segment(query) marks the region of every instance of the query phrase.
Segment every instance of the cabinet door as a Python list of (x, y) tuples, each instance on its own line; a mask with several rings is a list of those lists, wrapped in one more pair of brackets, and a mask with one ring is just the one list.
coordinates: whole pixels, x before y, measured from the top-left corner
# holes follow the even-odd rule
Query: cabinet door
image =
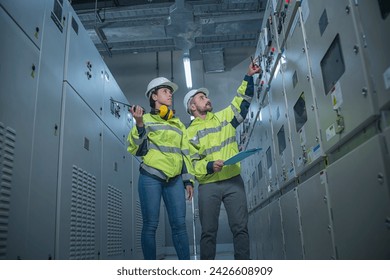
[[(34, 138), (33, 143), (29, 201), (27, 237), (26, 247), (27, 247), (27, 259), (54, 259), (55, 233), (55, 225), (57, 201), (58, 169), (60, 133), (62, 90), (63, 84), (65, 47), (66, 31), (58, 28), (57, 23), (53, 21), (51, 15), (53, 11), (53, 6), (46, 10), (45, 14), (43, 35), (41, 48), (39, 78), (34, 129)], [(69, 8), (70, 4), (64, 0), (63, 12)]]
[(119, 141), (116, 137), (108, 128), (104, 127), (103, 132), (102, 172), (102, 187), (101, 222), (102, 226), (101, 245), (101, 259), (130, 259), (132, 252), (132, 235), (134, 232), (132, 225), (132, 198), (131, 177), (132, 161), (129, 154), (126, 150), (125, 145)]
[(283, 71), (280, 71), (274, 78), (272, 82), (271, 89), (269, 93), (272, 98), (270, 98), (273, 132), (273, 139), (275, 139), (275, 144), (276, 150), (275, 157), (277, 172), (277, 178), (280, 188), (282, 187), (295, 178), (295, 165), (293, 159), (293, 152), (291, 142), (291, 134), (286, 95), (285, 84), (285, 80)]
[(336, 251), (339, 259), (390, 259), (390, 238), (388, 224), (388, 220), (390, 213), (389, 178), (386, 176), (387, 168), (385, 157), (385, 150), (383, 146), (383, 140), (380, 136), (376, 136), (371, 139), (328, 167), (327, 170), (330, 202), (332, 213)]
[(270, 240), (269, 240), (272, 245), (272, 249), (271, 253), (269, 257), (270, 259), (274, 259), (279, 260), (285, 258), (284, 250), (285, 252), (284, 243), (284, 239), (283, 235), (281, 215), (280, 200), (278, 199), (269, 204), (268, 209), (269, 207), (270, 235)]
[(327, 196), (326, 171), (321, 171), (298, 186), (298, 193), (300, 212), (300, 218), (302, 226), (302, 233), (305, 252), (305, 259), (335, 259), (334, 248), (332, 234), (332, 227), (329, 212), (329, 200)]
[[(20, 0), (2, 0), (0, 4), (5, 10), (14, 20), (22, 29), (27, 36), (31, 39), (39, 49), (41, 45), (43, 26), (44, 14), (47, 0), (22, 1)], [(7, 36), (2, 38), (8, 38)], [(57, 0), (54, 1), (58, 2)]]
[(291, 142), (293, 147), (294, 161), (297, 175), (308, 169), (318, 160), (323, 156), (321, 139), (319, 133), (317, 108), (315, 105), (315, 96), (312, 84), (311, 71), (309, 65), (308, 54), (310, 50), (306, 47), (304, 35), (305, 31), (301, 18), (301, 10), (299, 7), (296, 17), (296, 22), (288, 38), (288, 43), (285, 50), (286, 62), (283, 67), (285, 80), (288, 109), (288, 113), (291, 130)]
[(0, 242), (0, 258), (14, 259), (19, 258), (25, 258), (25, 241), (29, 185), (33, 131), (39, 63), (39, 50), (1, 7), (0, 10), (0, 33), (5, 39), (0, 46), (1, 65), (0, 70), (1, 81), (0, 86), (0, 205), (2, 210), (1, 224), (5, 225), (0, 228), (1, 235)]
[(103, 112), (102, 119), (103, 121), (124, 145), (125, 143), (126, 145), (127, 137), (133, 125), (133, 118), (128, 109), (129, 102), (123, 93), (115, 79), (107, 67), (105, 67), (104, 78)]
[[(262, 149), (261, 156), (261, 160), (263, 163), (265, 172), (264, 172), (266, 184), (261, 191), (261, 199), (263, 200), (271, 196), (279, 190), (279, 186), (278, 182), (276, 160), (275, 154), (276, 148), (275, 146), (276, 142), (274, 138), (272, 112), (271, 113), (272, 105), (268, 104), (262, 108), (260, 112), (261, 116), (263, 130), (260, 139)], [(267, 98), (268, 101), (268, 95)]]
[(369, 76), (373, 81), (378, 97), (379, 108), (385, 109), (390, 107), (390, 56), (389, 52), (390, 44), (390, 36), (387, 36), (388, 32), (390, 29), (390, 7), (387, 1), (375, 1), (365, 0), (356, 2), (350, 0), (353, 11), (356, 15), (358, 23), (358, 31), (363, 41), (364, 47), (362, 50), (369, 63), (367, 65)]
[(352, 13), (347, 10), (350, 0), (329, 0), (327, 1), (305, 1), (301, 4), (310, 7), (305, 9), (304, 22), (309, 50), (309, 57), (311, 65), (316, 102), (319, 118), (324, 153), (332, 151), (346, 139), (371, 122), (377, 116), (377, 105), (374, 98), (375, 92), (368, 76), (366, 64), (362, 51), (364, 47), (361, 43), (356, 31), (355, 19)]
[(64, 80), (68, 82), (73, 88), (95, 113), (100, 117), (102, 116), (103, 107), (104, 77), (104, 63), (102, 58), (82, 24), (73, 10), (68, 15), (67, 39), (65, 63), (65, 73)]
[(56, 259), (97, 259), (100, 254), (99, 242), (100, 238), (101, 176), (102, 125), (101, 121), (89, 107), (66, 82), (64, 88), (64, 103), (63, 112), (64, 116), (61, 131), (59, 167), (59, 181), (58, 210), (56, 252)]
[(300, 221), (298, 206), (297, 201), (297, 189), (295, 188), (284, 195), (280, 199), (280, 204), (282, 216), (283, 234), (284, 234), (285, 246), (286, 259), (303, 259), (304, 257), (301, 234)]

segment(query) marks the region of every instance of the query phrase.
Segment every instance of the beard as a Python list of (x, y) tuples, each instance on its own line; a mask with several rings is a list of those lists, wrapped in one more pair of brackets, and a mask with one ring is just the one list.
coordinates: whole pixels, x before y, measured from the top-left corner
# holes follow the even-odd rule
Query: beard
[(211, 102), (207, 102), (205, 106), (205, 109), (209, 112), (211, 112), (213, 109)]
[(201, 108), (198, 108), (198, 111), (202, 114), (206, 114), (208, 112), (212, 112), (213, 108), (211, 102), (209, 102), (205, 104), (206, 105)]

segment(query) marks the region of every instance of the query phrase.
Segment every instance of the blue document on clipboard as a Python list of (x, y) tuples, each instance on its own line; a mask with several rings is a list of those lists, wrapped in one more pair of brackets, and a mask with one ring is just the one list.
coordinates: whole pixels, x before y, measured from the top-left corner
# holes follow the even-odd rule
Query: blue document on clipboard
[(252, 155), (261, 150), (263, 149), (261, 148), (252, 148), (254, 149), (245, 150), (247, 151), (242, 151), (225, 161), (224, 160), (224, 165), (231, 165), (243, 160), (244, 159)]

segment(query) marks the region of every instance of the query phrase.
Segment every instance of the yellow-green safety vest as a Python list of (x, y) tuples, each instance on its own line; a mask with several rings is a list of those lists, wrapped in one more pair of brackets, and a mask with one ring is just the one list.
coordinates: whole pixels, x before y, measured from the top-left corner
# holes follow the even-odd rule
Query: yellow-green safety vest
[(226, 160), (238, 153), (238, 146), (236, 138), (236, 127), (243, 122), (246, 116), (254, 91), (253, 77), (246, 75), (237, 91), (237, 95), (233, 99), (230, 106), (216, 113), (208, 112), (205, 119), (195, 118), (191, 123), (187, 129), (187, 133), (190, 144), (190, 150), (191, 158), (194, 168), (196, 178), (200, 184), (210, 183), (223, 180), (228, 179), (240, 174), (240, 163), (224, 166), (220, 172), (212, 173), (208, 174), (207, 165), (209, 162), (217, 160)]
[[(194, 184), (194, 174), (192, 165), (190, 160), (189, 149), (189, 144), (184, 124), (176, 117), (166, 120), (162, 119), (158, 114), (147, 114), (143, 115), (143, 119), (145, 131), (144, 135), (140, 136), (136, 125), (132, 128), (128, 136), (128, 146), (127, 151), (136, 156), (141, 156), (142, 160), (141, 167), (145, 169), (147, 172), (167, 181), (172, 178), (181, 174), (183, 181), (189, 181)], [(188, 173), (182, 174), (183, 163), (185, 164)], [(145, 150), (139, 155), (141, 149)]]

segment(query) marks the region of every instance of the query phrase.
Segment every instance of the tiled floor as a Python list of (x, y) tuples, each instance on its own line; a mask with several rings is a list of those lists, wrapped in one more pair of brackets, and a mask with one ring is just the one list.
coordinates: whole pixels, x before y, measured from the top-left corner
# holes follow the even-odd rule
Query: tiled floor
[[(231, 251), (227, 251), (223, 252), (217, 252), (215, 260), (234, 260), (234, 253)], [(164, 259), (169, 260), (173, 260), (177, 259), (177, 256), (175, 255), (166, 255), (164, 258)], [(200, 255), (199, 254), (195, 255), (192, 254), (191, 256), (191, 260), (198, 260), (200, 259)]]
[[(216, 260), (234, 260), (234, 249), (233, 244), (229, 243), (225, 243), (227, 244), (217, 244), (216, 251)], [(161, 258), (164, 259), (169, 260), (173, 260), (177, 259), (177, 256), (175, 251), (173, 247), (166, 247), (165, 250), (165, 255)], [(200, 258), (200, 251), (199, 244), (196, 249), (194, 249), (192, 245), (190, 249), (191, 255), (191, 259), (194, 260), (199, 260)], [(194, 250), (197, 253), (195, 254), (194, 255)]]

